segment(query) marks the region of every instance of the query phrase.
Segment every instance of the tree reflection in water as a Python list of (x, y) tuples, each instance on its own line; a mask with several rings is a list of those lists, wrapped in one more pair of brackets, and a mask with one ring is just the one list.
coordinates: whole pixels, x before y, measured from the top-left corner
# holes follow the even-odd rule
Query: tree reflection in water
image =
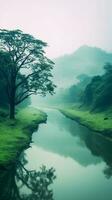
[(11, 166), (6, 170), (5, 168), (1, 167), (0, 168), (0, 200), (53, 200), (53, 192), (51, 188), (50, 190), (50, 186), (53, 182), (56, 177), (55, 174), (55, 170), (52, 168), (48, 169), (47, 170), (45, 166), (42, 166), (39, 171), (35, 171), (35, 170), (30, 171), (25, 168), (25, 165), (27, 162), (25, 158), (25, 156), (20, 163), (20, 161), (19, 161)]
[(106, 178), (109, 179), (112, 177), (112, 163), (111, 165), (106, 167), (103, 172), (104, 172)]
[[(80, 138), (79, 139), (80, 143), (78, 143), (79, 145), (80, 146), (85, 148), (86, 146), (88, 149), (94, 157), (99, 157), (99, 162), (100, 162), (104, 161), (106, 166), (105, 165), (105, 169), (103, 171), (104, 174), (107, 179), (108, 179), (112, 178), (112, 141), (106, 138), (100, 134), (97, 133), (89, 130), (89, 129), (81, 125), (76, 122), (71, 120), (67, 120), (66, 123), (62, 122), (66, 125), (63, 125), (63, 128), (67, 129), (72, 136)], [(94, 161), (93, 157), (91, 160), (87, 160), (87, 156), (82, 163), (82, 156), (81, 158), (80, 154), (77, 154), (79, 158), (78, 160), (80, 164), (84, 165), (84, 166), (94, 163), (92, 164), (96, 164), (92, 161)], [(74, 155), (74, 159), (76, 159), (75, 156), (77, 155)], [(97, 165), (97, 162), (96, 163)]]

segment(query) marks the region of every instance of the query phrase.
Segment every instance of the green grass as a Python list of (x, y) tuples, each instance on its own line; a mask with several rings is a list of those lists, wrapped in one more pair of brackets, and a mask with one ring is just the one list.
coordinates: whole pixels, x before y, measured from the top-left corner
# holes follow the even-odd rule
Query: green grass
[[(63, 108), (59, 110), (66, 116), (72, 119), (77, 121), (81, 124), (86, 126), (92, 130), (99, 132), (102, 132), (102, 134), (108, 137), (112, 136), (112, 113), (111, 111), (103, 112), (92, 113), (88, 110), (84, 109), (82, 110), (76, 107), (73, 107), (69, 108)], [(105, 118), (108, 118), (106, 121)]]
[[(20, 153), (20, 151), (29, 145), (31, 138), (31, 134), (34, 130), (38, 128), (38, 124), (46, 121), (46, 114), (34, 108), (30, 108), (30, 107), (28, 108), (19, 110), (16, 116), (16, 120), (9, 120), (8, 117), (2, 115), (1, 117), (0, 115), (0, 165), (8, 164), (9, 163), (14, 161)], [(4, 112), (0, 112), (0, 113), (0, 114)]]

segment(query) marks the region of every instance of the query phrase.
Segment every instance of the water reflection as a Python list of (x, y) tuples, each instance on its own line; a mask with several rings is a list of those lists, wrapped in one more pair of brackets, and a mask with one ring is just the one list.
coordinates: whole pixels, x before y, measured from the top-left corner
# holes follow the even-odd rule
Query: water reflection
[(112, 142), (91, 131), (85, 127), (80, 125), (74, 121), (71, 120), (66, 118), (61, 114), (58, 112), (54, 110), (50, 110), (46, 113), (48, 113), (48, 121), (46, 125), (42, 125), (39, 129), (38, 133), (34, 134), (33, 139), (34, 143), (39, 147), (41, 147), (47, 150), (58, 154), (63, 156), (72, 158), (83, 166), (87, 166), (93, 164), (95, 165), (102, 162), (102, 159), (106, 164), (106, 168), (104, 169), (104, 173), (108, 178), (111, 177), (112, 171)]
[(55, 170), (52, 168), (48, 169), (47, 170), (45, 166), (42, 166), (39, 171), (34, 170), (30, 170), (30, 172), (25, 166), (27, 163), (25, 156), (22, 156), (22, 160), (17, 162), (17, 163), (10, 166), (8, 168), (0, 167), (0, 200), (53, 200), (53, 192), (50, 186), (53, 182), (56, 177), (55, 174)]
[(78, 125), (79, 129), (79, 131), (75, 131), (75, 127), (77, 126), (77, 123), (73, 121), (70, 122), (72, 123), (68, 123), (67, 126), (64, 127), (69, 130), (69, 132), (73, 135), (71, 136), (77, 137), (81, 140), (80, 141), (79, 145), (82, 145), (84, 143), (85, 146), (89, 149), (91, 153), (94, 157), (96, 156), (100, 158), (106, 163), (106, 167), (105, 167), (104, 171), (103, 171), (106, 177), (106, 178), (110, 178), (112, 175), (112, 141), (110, 141), (104, 137), (103, 137), (99, 134), (92, 131), (91, 131), (85, 127), (81, 125)]
[(90, 131), (84, 127), (73, 121), (66, 118), (58, 112), (53, 110), (48, 110), (50, 111), (46, 111), (48, 115), (48, 120), (46, 125), (42, 124), (39, 128), (38, 132), (33, 135), (33, 142), (34, 142), (31, 146), (26, 152), (27, 157), (29, 162), (28, 161), (27, 167), (30, 169), (39, 169), (40, 165), (45, 164), (48, 168), (53, 165), (56, 170), (57, 178), (53, 186), (54, 196), (55, 200), (100, 200), (112, 200), (112, 179), (110, 178), (112, 173), (111, 160), (112, 162), (112, 143), (108, 141), (96, 134)]

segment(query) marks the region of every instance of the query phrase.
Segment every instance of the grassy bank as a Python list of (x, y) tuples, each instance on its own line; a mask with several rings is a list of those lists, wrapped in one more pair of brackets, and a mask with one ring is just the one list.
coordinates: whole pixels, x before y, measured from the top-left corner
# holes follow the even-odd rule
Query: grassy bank
[(92, 113), (88, 110), (83, 110), (79, 109), (76, 107), (74, 108), (66, 108), (60, 109), (61, 113), (63, 113), (65, 116), (77, 121), (78, 122), (83, 125), (94, 131), (100, 132), (101, 133), (107, 137), (112, 137), (112, 113), (111, 111), (96, 113)]
[(29, 143), (30, 143), (31, 137), (33, 131), (38, 128), (38, 124), (46, 121), (46, 117), (47, 118), (46, 114), (34, 108), (26, 108), (28, 109), (23, 109), (19, 110), (16, 116), (16, 120), (9, 120), (7, 116), (4, 113), (0, 112), (1, 116), (0, 114), (0, 165), (4, 165), (14, 161), (17, 157), (21, 150), (27, 147), (28, 147)]

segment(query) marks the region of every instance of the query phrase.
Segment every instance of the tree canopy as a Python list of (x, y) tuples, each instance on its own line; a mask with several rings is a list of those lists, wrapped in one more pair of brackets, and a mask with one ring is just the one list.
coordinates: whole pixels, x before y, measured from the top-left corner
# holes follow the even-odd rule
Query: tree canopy
[(44, 95), (48, 92), (53, 95), (55, 86), (52, 81), (52, 74), (51, 72), (53, 68), (54, 64), (52, 61), (45, 56), (44, 47), (48, 46), (47, 45), (46, 43), (42, 41), (35, 38), (29, 34), (26, 34), (19, 30), (11, 30), (13, 31), (5, 30), (0, 30), (0, 71), (6, 83), (6, 92), (8, 97), (10, 108), (10, 118), (14, 118), (14, 114), (15, 106), (22, 102), (24, 100), (28, 97), (33, 94), (39, 94)]
[(107, 62), (104, 66), (105, 72), (103, 75), (98, 76), (94, 76), (91, 80), (91, 82), (87, 85), (83, 94), (83, 104), (90, 107), (92, 111), (93, 110), (101, 110), (109, 108), (111, 106), (112, 106), (112, 74), (112, 64), (108, 63)]

